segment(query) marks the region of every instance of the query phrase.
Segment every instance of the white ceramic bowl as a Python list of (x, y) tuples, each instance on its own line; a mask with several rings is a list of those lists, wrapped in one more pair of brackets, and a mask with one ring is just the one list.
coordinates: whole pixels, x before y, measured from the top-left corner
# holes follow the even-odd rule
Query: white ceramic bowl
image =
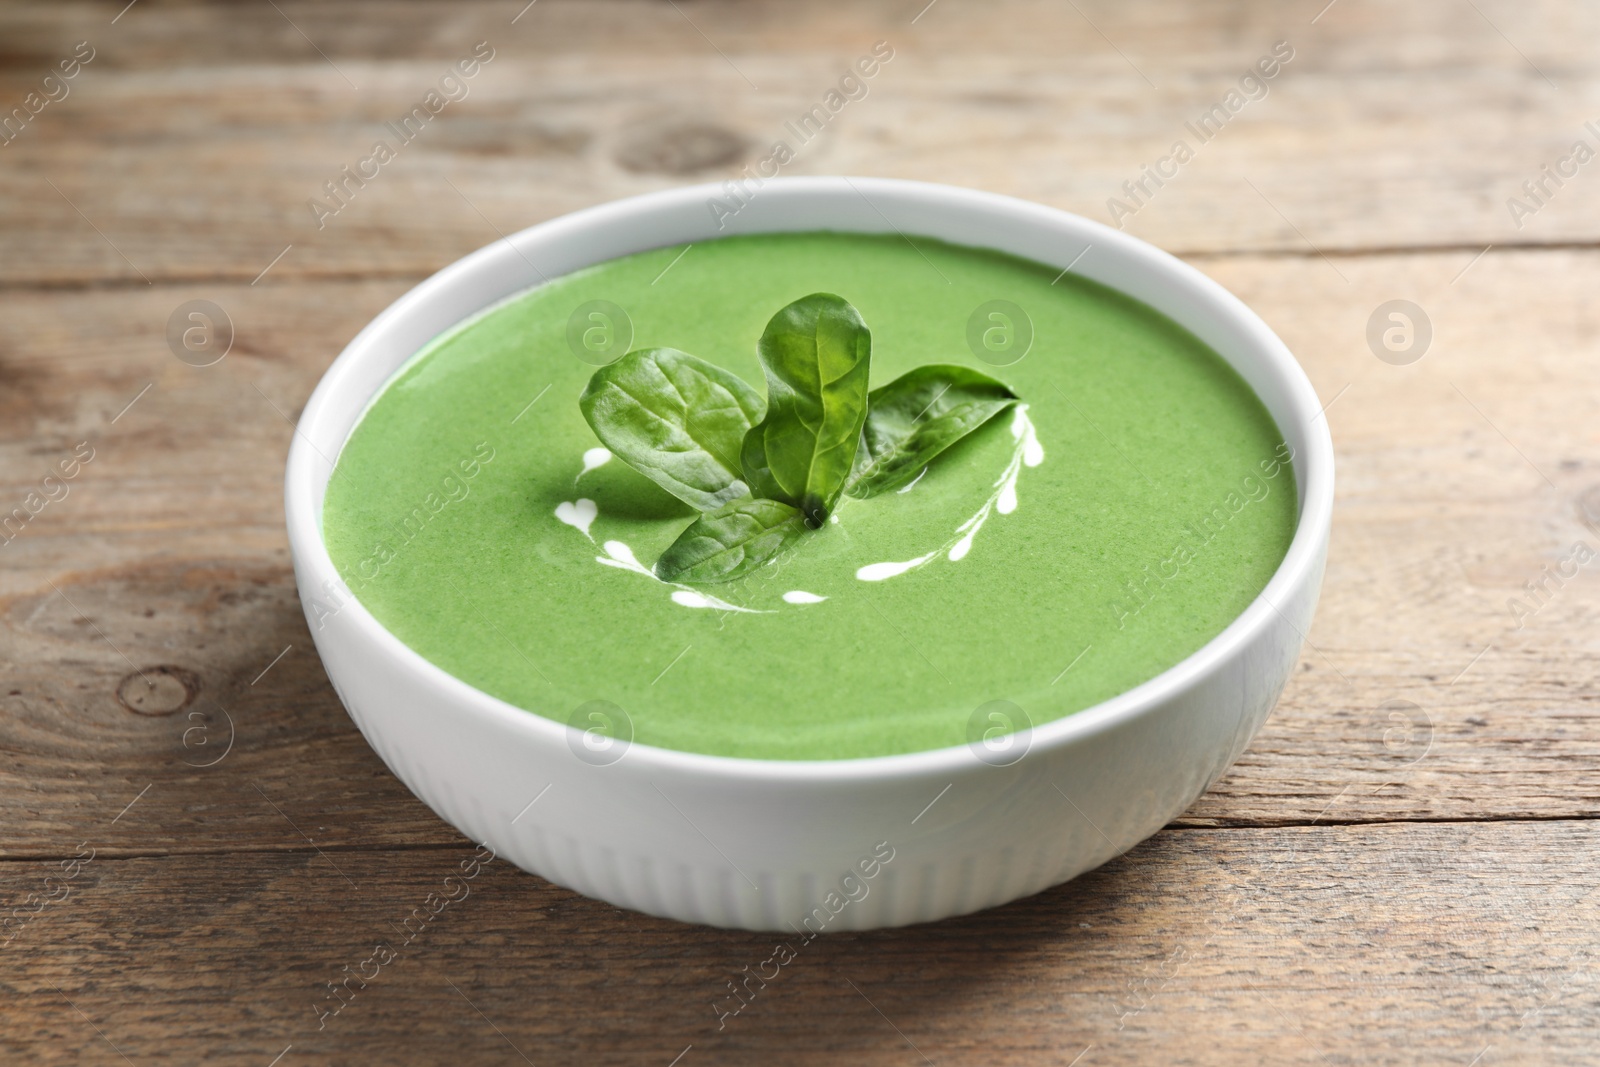
[[(1262, 724), (1287, 680), (1312, 617), (1324, 568), (1333, 496), (1333, 448), (1316, 394), (1287, 348), (1255, 314), (1204, 275), (1142, 241), (1079, 217), (1017, 199), (939, 185), (876, 179), (796, 178), (769, 181), (719, 230), (708, 200), (734, 204), (719, 185), (677, 189), (610, 203), (534, 226), (450, 265), (397, 300), (358, 335), (331, 366), (306, 406), (290, 452), (286, 478), (287, 527), (301, 598), (325, 669), (354, 721), (391, 770), (443, 819), (531, 873), (624, 908), (718, 926), (814, 932), (902, 925), (971, 912), (1038, 892), (1102, 864), (1157, 831), (1226, 771)], [(549, 708), (551, 719), (511, 706), (446, 673), (403, 644), (345, 592), (320, 534), (329, 468), (362, 412), (395, 370), (436, 335), (512, 293), (557, 275), (626, 254), (725, 235), (815, 229), (924, 235), (1065, 267), (1092, 245), (1073, 270), (1160, 310), (1212, 346), (1251, 383), (1294, 451), (1299, 501), (1298, 528), (1284, 560), (1261, 595), (1215, 639), (1168, 671), (1104, 703), (1033, 729), (1026, 757), (1008, 767), (991, 766), (966, 747), (856, 760), (787, 763), (709, 756), (633, 744), (615, 763), (600, 767), (575, 757), (567, 708)]]

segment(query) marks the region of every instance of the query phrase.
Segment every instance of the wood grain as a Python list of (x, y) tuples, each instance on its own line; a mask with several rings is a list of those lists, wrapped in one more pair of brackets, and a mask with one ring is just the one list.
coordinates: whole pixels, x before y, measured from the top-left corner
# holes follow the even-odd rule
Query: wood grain
[[(471, 854), (464, 849), (240, 854), (91, 861), (12, 941), (0, 1010), (0, 1048), (34, 1063), (117, 1063), (112, 1044), (134, 1063), (266, 1064), (292, 1044), (286, 1063), (463, 1062), (666, 1065), (691, 1045), (681, 1064), (1065, 1064), (1092, 1045), (1082, 1063), (1467, 1063), (1489, 1046), (1500, 1062), (1585, 1063), (1600, 1014), (1592, 968), (1598, 829), (1590, 822), (1167, 831), (1093, 874), (1025, 901), (937, 926), (824, 937), (804, 946), (735, 1016), (728, 984), (773, 955), (773, 935), (713, 930), (623, 913), (491, 862), (430, 921), (403, 924)], [(8, 898), (41, 891), (56, 865), (7, 862), (0, 871)], [(91, 846), (107, 845), (154, 812), (135, 809), (117, 827), (85, 827)], [(339, 1013), (327, 986), (353, 973)], [(381, 942), (396, 958), (364, 966)]]
[[(1220, 1), (1194, 5), (940, 3), (915, 21), (917, 2), (812, 5), (803, 20), (779, 3), (541, 2), (512, 25), (518, 4), (470, 4), (364, 3), (351, 10), (319, 4), (138, 6), (111, 26), (115, 5), (35, 4), (11, 10), (5, 99), (20, 101), (49, 65), (85, 38), (98, 50), (66, 99), (48, 106), (13, 143), (1, 147), (0, 200), (29, 207), (9, 225), (0, 281), (25, 285), (253, 278), (291, 243), (275, 274), (313, 277), (426, 273), (498, 236), (579, 207), (692, 179), (724, 180), (764, 157), (790, 121), (810, 108), (880, 39), (896, 56), (785, 172), (886, 175), (952, 182), (1023, 196), (1107, 221), (1108, 201), (1183, 138), (1197, 154), (1127, 222), (1129, 230), (1177, 252), (1274, 250), (1305, 255), (1391, 248), (1597, 242), (1600, 200), (1585, 169), (1519, 227), (1505, 203), (1584, 136), (1600, 86), (1586, 45), (1600, 30), (1600, 12), (1587, 5), (1476, 3), (1482, 14), (1445, 0), (1399, 8), (1373, 0), (1343, 0), (1312, 24), (1318, 3), (1273, 8)], [(496, 50), (462, 101), (451, 104), (321, 228), (307, 205), (345, 165), (353, 165), (480, 39)], [(1296, 57), (1207, 144), (1185, 131), (1282, 39)], [(638, 159), (677, 161), (664, 169), (628, 169)], [(690, 146), (704, 127), (728, 139)]]
[[(0, 7), (0, 116), (83, 39), (97, 56), (0, 156), (0, 516), (84, 444), (94, 456), (0, 551), (0, 915), (0, 1060), (51, 1063), (362, 1063), (366, 1062), (705, 1063), (1589, 1063), (1600, 1040), (1594, 901), (1600, 785), (1600, 560), (1559, 583), (1545, 577), (1581, 541), (1600, 550), (1600, 180), (1587, 165), (1518, 229), (1505, 204), (1599, 119), (1594, 7), (1494, 0), (1282, 5), (937, 0), (793, 5), (715, 0), (230, 5), (141, 1)], [(719, 1033), (713, 1002), (772, 949), (764, 937), (677, 925), (614, 910), (494, 862), (322, 1030), (328, 983), (361, 966), (471, 851), (390, 775), (343, 713), (315, 657), (296, 598), (282, 529), (281, 478), (293, 420), (331, 358), (375, 313), (439, 266), (516, 228), (616, 196), (736, 175), (880, 39), (896, 56), (786, 172), (879, 174), (977, 185), (1104, 218), (1107, 201), (1279, 39), (1296, 48), (1285, 71), (1126, 225), (1187, 258), (1253, 306), (1289, 342), (1328, 405), (1340, 480), (1327, 581), (1306, 654), (1274, 715), (1229, 775), (1163, 833), (1105, 868), (1035, 898), (962, 921), (818, 941)], [(470, 88), (319, 231), (305, 202), (482, 40), (497, 51)], [(214, 300), (233, 322), (234, 347), (214, 367), (180, 363), (165, 340), (176, 307)], [(1368, 348), (1369, 317), (1393, 298), (1421, 305), (1434, 333), (1423, 359), (1392, 367)]]

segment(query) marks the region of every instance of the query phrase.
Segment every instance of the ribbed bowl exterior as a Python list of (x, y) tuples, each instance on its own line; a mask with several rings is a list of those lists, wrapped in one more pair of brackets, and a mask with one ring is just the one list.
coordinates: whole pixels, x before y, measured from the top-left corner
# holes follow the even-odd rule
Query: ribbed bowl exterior
[[(1287, 678), (1315, 606), (1315, 587), (1281, 609), (1286, 617), (1234, 660), (1185, 692), (1078, 744), (1045, 750), (1036, 747), (1011, 767), (991, 767), (964, 751), (966, 767), (851, 782), (740, 782), (632, 765), (633, 750), (608, 767), (581, 763), (564, 744), (539, 743), (512, 725), (458, 715), (450, 695), (396, 669), (391, 657), (330, 622), (317, 641), (327, 670), (355, 723), (392, 772), (442, 819), (519, 867), (590, 897), (649, 914), (718, 926), (766, 930), (806, 929), (827, 932), (905, 925), (967, 913), (1028, 896), (1100, 865), (1145, 839), (1193, 802), (1233, 762), (1265, 719)], [(857, 864), (883, 841), (893, 852), (874, 878), (864, 879)], [(851, 901), (835, 914), (825, 905), (829, 891)], [(854, 869), (861, 889), (840, 888), (844, 875)]]

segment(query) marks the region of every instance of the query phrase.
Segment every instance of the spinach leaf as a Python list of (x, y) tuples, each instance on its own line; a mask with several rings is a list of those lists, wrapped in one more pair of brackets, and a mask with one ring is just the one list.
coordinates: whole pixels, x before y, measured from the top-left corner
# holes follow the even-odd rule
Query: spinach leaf
[(932, 458), (1016, 402), (1017, 396), (1001, 382), (981, 373), (957, 365), (924, 365), (871, 392), (868, 413), (848, 493), (854, 497), (869, 497), (901, 487), (912, 480)]
[(772, 559), (791, 541), (805, 532), (805, 525), (798, 510), (788, 504), (766, 499), (742, 499), (697, 518), (662, 555), (655, 566), (655, 573), (662, 581), (706, 584), (730, 581), (744, 576)]
[(747, 496), (750, 490), (741, 479), (739, 457), (744, 436), (761, 417), (763, 404), (758, 392), (734, 374), (697, 357), (669, 348), (635, 350), (595, 372), (580, 398), (581, 412), (605, 447), (668, 492), (701, 511), (712, 511), (731, 501)]
[(744, 475), (755, 495), (798, 506), (808, 527), (820, 528), (840, 495), (853, 466), (867, 409), (871, 337), (857, 309), (836, 295), (817, 293), (802, 298), (781, 309), (769, 322), (757, 346), (769, 388), (766, 418), (749, 431), (743, 441), (742, 464)]

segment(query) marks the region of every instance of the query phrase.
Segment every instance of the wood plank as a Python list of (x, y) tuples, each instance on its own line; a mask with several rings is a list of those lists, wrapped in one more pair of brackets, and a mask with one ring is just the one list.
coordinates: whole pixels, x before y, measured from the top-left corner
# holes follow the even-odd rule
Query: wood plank
[[(540, 1064), (739, 1064), (1039, 1064), (1121, 1064), (1586, 1062), (1600, 1038), (1600, 1001), (1594, 992), (1598, 828), (1591, 822), (1170, 831), (1072, 884), (977, 916), (909, 929), (819, 937), (777, 969), (773, 936), (713, 930), (635, 916), (576, 896), (494, 861), (459, 882), (467, 849), (109, 859), (100, 854), (64, 882), (59, 864), (0, 863), (5, 899), (21, 905), (29, 893), (62, 896), (15, 926), (0, 997), (0, 1049), (28, 1063), (194, 1063), (288, 1063), (525, 1061)], [(86, 821), (63, 843), (107, 850), (156, 811), (135, 809), (118, 825)], [(728, 986), (748, 968), (770, 976), (735, 1017)], [(327, 984), (356, 973), (337, 1013)]]
[[(1, 642), (9, 684), (0, 691), (0, 793), (21, 801), (3, 846), (10, 854), (53, 855), (88, 813), (114, 810), (148, 784), (142, 804), (162, 812), (131, 835), (127, 848), (148, 852), (304, 847), (298, 827), (328, 847), (448, 842), (457, 839), (387, 774), (342, 713), (315, 659), (293, 590), (282, 530), (281, 475), (293, 417), (335, 351), (408, 283), (391, 280), (0, 294), (0, 397), (0, 492), (16, 504), (81, 440), (97, 449), (63, 501), (51, 504), (0, 554)], [(1181, 820), (1202, 825), (1364, 820), (1592, 816), (1600, 811), (1600, 741), (1594, 661), (1600, 591), (1594, 564), (1580, 570), (1518, 631), (1505, 604), (1581, 539), (1598, 549), (1600, 487), (1595, 427), (1600, 424), (1600, 362), (1589, 295), (1600, 282), (1600, 253), (1493, 251), (1452, 285), (1470, 254), (1371, 257), (1339, 264), (1348, 282), (1318, 258), (1225, 258), (1200, 263), (1282, 331), (1331, 405), (1340, 489), (1328, 580), (1309, 649), (1277, 712), (1237, 766)], [(235, 350), (213, 368), (187, 367), (165, 349), (165, 323), (174, 306), (203, 293), (226, 307), (237, 326)], [(1363, 339), (1371, 309), (1398, 294), (1421, 301), (1436, 326), (1432, 351), (1411, 367), (1380, 363)], [(136, 670), (177, 666), (200, 680), (198, 702), (164, 717), (135, 714), (117, 700), (118, 689)], [(203, 770), (227, 734), (218, 706), (234, 717), (238, 740), (225, 761)], [(1391, 719), (1391, 700), (1413, 701), (1418, 719)], [(114, 423), (110, 420), (150, 382), (156, 384)]]
[[(1130, 230), (1178, 252), (1348, 250), (1520, 243), (1593, 244), (1600, 236), (1600, 203), (1580, 172), (1519, 227), (1506, 201), (1584, 137), (1598, 83), (1586, 46), (1600, 28), (1593, 6), (1482, 0), (1477, 14), (1445, 0), (1394, 8), (1374, 0), (1344, 0), (1320, 16), (1229, 3), (939, 4), (912, 21), (922, 3), (814, 4), (801, 21), (782, 3), (541, 3), (511, 24), (515, 4), (459, 4), (363, 3), (358, 17), (318, 4), (137, 6), (111, 25), (116, 4), (17, 4), (0, 11), (7, 58), (0, 90), (9, 109), (79, 40), (91, 39), (97, 55), (62, 102), (48, 105), (2, 153), (0, 202), (12, 206), (0, 282), (16, 286), (254, 277), (292, 244), (273, 270), (280, 278), (425, 273), (505, 232), (593, 203), (693, 180), (730, 178), (764, 157), (792, 120), (820, 101), (855, 59), (885, 39), (896, 55), (784, 173), (857, 173), (938, 180), (1002, 191), (1107, 220), (1109, 200), (1184, 138), (1196, 155), (1126, 223)], [(480, 39), (497, 51), (469, 88), (319, 229), (308, 203), (344, 165), (354, 165)], [(1185, 130), (1281, 39), (1296, 50), (1264, 98), (1248, 104), (1208, 143)]]
[(4, 723), (0, 794), (9, 798), (4, 853), (39, 854), (72, 833), (76, 812), (113, 814), (149, 785), (139, 804), (164, 813), (144, 826), (132, 848), (159, 851), (217, 848), (248, 841), (255, 847), (305, 847), (307, 834), (320, 845), (439, 842), (459, 839), (387, 772), (346, 716), (320, 667), (295, 593), (283, 530), (281, 478), (293, 417), (331, 355), (406, 284), (349, 283), (319, 297), (317, 287), (205, 289), (227, 306), (238, 330), (233, 350), (217, 365), (200, 369), (179, 362), (165, 346), (166, 317), (196, 289), (13, 295), (0, 315), (0, 372), (7, 438), (0, 449), (7, 514), (83, 441), (94, 451), (67, 488), (0, 551)]
[[(1331, 819), (1379, 817), (1453, 818), (1488, 812), (1477, 798), (1494, 795), (1499, 814), (1594, 813), (1600, 792), (1593, 724), (1600, 688), (1594, 665), (1600, 558), (1565, 579), (1547, 579), (1581, 542), (1600, 553), (1600, 364), (1596, 314), (1581, 294), (1597, 264), (1589, 253), (1503, 253), (1497, 250), (1474, 263), (1472, 254), (1377, 257), (1339, 262), (1347, 283), (1319, 260), (1296, 266), (1213, 260), (1200, 264), (1264, 315), (1301, 359), (1326, 401), (1337, 454), (1338, 488), (1332, 549), (1322, 604), (1298, 681), (1233, 773), (1188, 813), (1193, 819), (1274, 819), (1303, 794), (1306, 772), (1327, 780), (1313, 813)], [(1420, 362), (1396, 367), (1376, 359), (1364, 338), (1368, 319), (1379, 305), (1396, 297), (1416, 301), (1431, 319), (1435, 340)], [(1513, 598), (1538, 612), (1520, 616), (1507, 606)], [(1390, 700), (1415, 703), (1395, 720)], [(1531, 597), (1526, 583), (1543, 581), (1546, 592)]]

